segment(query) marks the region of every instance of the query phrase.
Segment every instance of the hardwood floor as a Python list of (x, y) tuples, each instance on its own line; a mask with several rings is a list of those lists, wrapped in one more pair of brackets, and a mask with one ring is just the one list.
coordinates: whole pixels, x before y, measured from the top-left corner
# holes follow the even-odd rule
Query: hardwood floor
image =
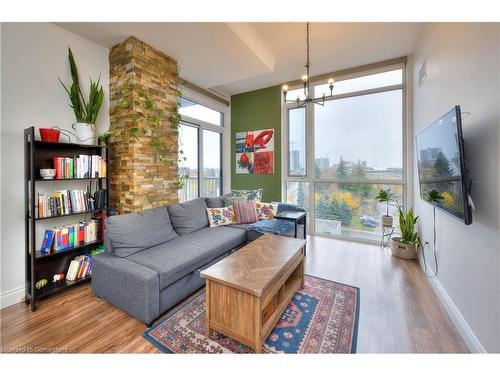
[[(467, 352), (467, 348), (441, 306), (424, 274), (415, 262), (402, 260), (392, 257), (387, 249), (382, 252), (375, 246), (309, 236), (305, 272), (312, 275), (360, 287), (360, 311), (357, 353), (457, 353)], [(95, 296), (88, 283), (41, 301), (37, 311), (33, 313), (23, 302), (0, 311), (1, 337), (1, 351), (6, 352), (18, 351), (25, 352), (72, 352), (99, 353), (103, 352), (140, 353), (155, 353), (159, 351), (142, 337), (146, 325)]]

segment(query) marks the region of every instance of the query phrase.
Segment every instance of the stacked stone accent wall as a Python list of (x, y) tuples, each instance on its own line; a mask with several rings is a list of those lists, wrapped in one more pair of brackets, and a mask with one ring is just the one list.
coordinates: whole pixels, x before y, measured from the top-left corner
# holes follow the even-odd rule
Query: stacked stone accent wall
[[(178, 75), (178, 66), (175, 60), (134, 37), (130, 37), (113, 47), (110, 52), (110, 111), (111, 129), (110, 154), (110, 195), (112, 205), (122, 214), (178, 202), (177, 188), (178, 184), (178, 132), (176, 127), (169, 119), (171, 112), (175, 108), (177, 100), (176, 94)], [(163, 162), (158, 160), (152, 148), (150, 135), (138, 133), (138, 140), (130, 136), (129, 129), (143, 125), (144, 118), (133, 123), (134, 113), (142, 112), (143, 108), (138, 102), (140, 91), (146, 92), (157, 105), (165, 111), (157, 133), (165, 140), (167, 158)], [(121, 99), (125, 99), (129, 104), (127, 108), (120, 106)], [(129, 90), (123, 90), (130, 84), (134, 85)]]

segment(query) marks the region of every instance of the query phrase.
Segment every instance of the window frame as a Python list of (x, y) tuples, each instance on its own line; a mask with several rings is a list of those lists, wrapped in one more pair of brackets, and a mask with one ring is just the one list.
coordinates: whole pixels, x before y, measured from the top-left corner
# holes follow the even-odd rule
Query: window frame
[(217, 125), (201, 120), (190, 117), (185, 115), (181, 115), (180, 125), (190, 126), (197, 129), (198, 137), (198, 161), (197, 165), (198, 169), (198, 197), (204, 197), (205, 191), (203, 183), (203, 171), (204, 167), (203, 158), (203, 130), (213, 131), (220, 134), (220, 188), (221, 196), (226, 191), (230, 185), (230, 160), (228, 160), (230, 153), (224, 152), (226, 145), (229, 141), (230, 123), (230, 107), (192, 90), (184, 86), (181, 86), (181, 96), (186, 99), (197, 104), (201, 105), (221, 113), (221, 125)]
[[(409, 116), (408, 85), (408, 81), (412, 78), (409, 74), (406, 59), (390, 64), (384, 62), (366, 69), (356, 68), (348, 73), (334, 73), (327, 75), (338, 81), (346, 80), (368, 75), (385, 72), (398, 69), (402, 69), (402, 80), (401, 84), (380, 87), (335, 95), (326, 99), (326, 102), (348, 98), (398, 90), (402, 90), (402, 126), (402, 179), (377, 179), (367, 180), (328, 178), (318, 178), (314, 175), (315, 159), (315, 144), (314, 113), (316, 104), (310, 103), (306, 104), (306, 176), (297, 176), (289, 175), (289, 110), (296, 108), (293, 103), (285, 104), (282, 97), (282, 144), (283, 154), (282, 167), (285, 171), (282, 175), (282, 200), (286, 202), (287, 196), (286, 187), (288, 182), (307, 182), (309, 191), (308, 202), (309, 207), (308, 214), (309, 218), (308, 233), (317, 235), (345, 240), (374, 244), (379, 241), (369, 239), (345, 235), (340, 236), (322, 233), (316, 233), (315, 226), (315, 207), (314, 200), (317, 183), (360, 183), (402, 185), (402, 202), (403, 209), (409, 205), (408, 200), (412, 197), (411, 184), (413, 167), (411, 150), (412, 140), (409, 136), (411, 123)], [(324, 75), (311, 79), (311, 91), (314, 91), (314, 86), (324, 83)], [(301, 87), (299, 83), (295, 85), (289, 85), (291, 91)]]

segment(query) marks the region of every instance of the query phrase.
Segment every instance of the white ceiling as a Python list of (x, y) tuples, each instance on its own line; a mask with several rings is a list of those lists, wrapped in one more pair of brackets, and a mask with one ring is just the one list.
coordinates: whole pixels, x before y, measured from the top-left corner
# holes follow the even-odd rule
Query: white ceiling
[[(305, 23), (56, 23), (60, 26), (108, 48), (113, 46), (132, 35), (169, 55), (179, 61), (181, 77), (201, 87), (229, 95), (274, 85), (300, 78), (304, 71), (305, 55)], [(420, 23), (312, 23), (310, 32), (311, 56), (311, 76), (353, 67), (411, 54), (421, 27)]]

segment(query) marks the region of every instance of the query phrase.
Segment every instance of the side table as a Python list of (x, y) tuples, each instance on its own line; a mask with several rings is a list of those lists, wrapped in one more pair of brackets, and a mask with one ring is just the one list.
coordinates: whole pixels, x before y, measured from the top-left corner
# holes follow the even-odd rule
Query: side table
[(300, 211), (283, 211), (273, 217), (276, 219), (280, 219), (294, 222), (294, 238), (299, 238), (297, 237), (298, 233), (298, 224), (303, 224), (303, 238), (306, 239), (306, 212)]
[(392, 236), (395, 232), (396, 227), (382, 225), (382, 232), (380, 244), (380, 249), (381, 251), (390, 244), (390, 243)]

